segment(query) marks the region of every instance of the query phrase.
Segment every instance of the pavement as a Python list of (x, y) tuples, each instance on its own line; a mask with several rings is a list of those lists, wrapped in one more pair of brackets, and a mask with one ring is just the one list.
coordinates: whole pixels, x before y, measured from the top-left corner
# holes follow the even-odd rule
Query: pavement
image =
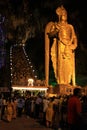
[(28, 118), (24, 115), (21, 116), (23, 117), (17, 117), (17, 118), (12, 120), (11, 122), (7, 122), (2, 120), (0, 120), (0, 130), (53, 130), (50, 128), (48, 128), (44, 125), (40, 124), (40, 122), (39, 122), (35, 119), (30, 117)]

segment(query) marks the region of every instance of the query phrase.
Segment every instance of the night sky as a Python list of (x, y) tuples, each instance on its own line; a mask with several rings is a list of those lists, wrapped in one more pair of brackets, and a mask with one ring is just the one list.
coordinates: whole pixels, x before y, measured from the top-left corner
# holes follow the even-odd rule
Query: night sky
[[(23, 1), (24, 1), (24, 4), (25, 2), (28, 8), (29, 14), (31, 10), (31, 13), (35, 13), (35, 11), (37, 8), (40, 14), (40, 17), (47, 17), (47, 19), (51, 20), (55, 20), (55, 10), (59, 5), (63, 4), (66, 9), (68, 13), (68, 22), (74, 25), (77, 30), (77, 31), (79, 35), (79, 37), (82, 42), (86, 42), (87, 40), (87, 35), (86, 37), (87, 31), (87, 17), (86, 13), (87, 11), (86, 11), (87, 9), (85, 0), (6, 0), (5, 1), (1, 0), (0, 1), (0, 11), (3, 15), (6, 10), (6, 12), (8, 11), (10, 16), (11, 11), (16, 12), (16, 15), (20, 9), (20, 16), (22, 11), (23, 13), (22, 7)], [(8, 10), (9, 8), (9, 12)]]
[[(49, 17), (49, 20), (55, 20), (55, 18), (54, 18), (56, 14), (55, 15), (55, 10), (59, 5), (63, 4), (63, 5), (66, 9), (68, 13), (68, 22), (72, 24), (73, 24), (76, 29), (78, 34), (76, 35), (79, 35), (79, 40), (83, 42), (85, 44), (86, 44), (87, 38), (86, 33), (87, 35), (87, 16), (86, 11), (87, 13), (87, 8), (85, 0), (43, 0), (37, 0), (37, 3), (36, 0), (30, 0), (30, 3), (31, 7), (30, 5), (31, 10), (37, 8), (39, 8), (39, 11), (41, 11), (43, 17), (44, 14), (46, 17)], [(48, 1), (48, 3), (45, 7), (45, 9), (43, 6), (45, 2), (46, 1), (46, 2)]]

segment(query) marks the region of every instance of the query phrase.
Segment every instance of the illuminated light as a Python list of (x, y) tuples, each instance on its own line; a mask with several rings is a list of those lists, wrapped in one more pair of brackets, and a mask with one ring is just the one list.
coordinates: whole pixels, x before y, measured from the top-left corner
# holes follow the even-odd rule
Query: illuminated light
[(25, 46), (25, 44), (22, 45)]
[(34, 80), (31, 78), (29, 78), (28, 81), (28, 86), (33, 86), (34, 84)]
[(41, 87), (12, 87), (14, 91), (15, 90), (38, 90), (43, 91), (47, 91), (48, 88), (43, 87), (39, 88)]

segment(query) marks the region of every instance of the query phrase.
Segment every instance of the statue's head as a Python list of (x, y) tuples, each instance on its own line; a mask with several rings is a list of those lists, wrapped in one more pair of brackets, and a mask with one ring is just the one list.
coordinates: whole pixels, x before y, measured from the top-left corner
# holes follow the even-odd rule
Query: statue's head
[(59, 17), (59, 21), (61, 17), (65, 16), (67, 19), (67, 12), (65, 8), (62, 6), (64, 5), (61, 6), (56, 9), (56, 13)]

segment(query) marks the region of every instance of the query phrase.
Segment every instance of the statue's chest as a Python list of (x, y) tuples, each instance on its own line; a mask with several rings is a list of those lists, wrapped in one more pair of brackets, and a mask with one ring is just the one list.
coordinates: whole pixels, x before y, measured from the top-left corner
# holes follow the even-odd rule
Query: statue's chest
[(71, 28), (70, 27), (66, 25), (67, 26), (62, 25), (60, 28), (60, 32), (59, 30), (60, 34), (66, 34), (67, 35), (71, 34)]

